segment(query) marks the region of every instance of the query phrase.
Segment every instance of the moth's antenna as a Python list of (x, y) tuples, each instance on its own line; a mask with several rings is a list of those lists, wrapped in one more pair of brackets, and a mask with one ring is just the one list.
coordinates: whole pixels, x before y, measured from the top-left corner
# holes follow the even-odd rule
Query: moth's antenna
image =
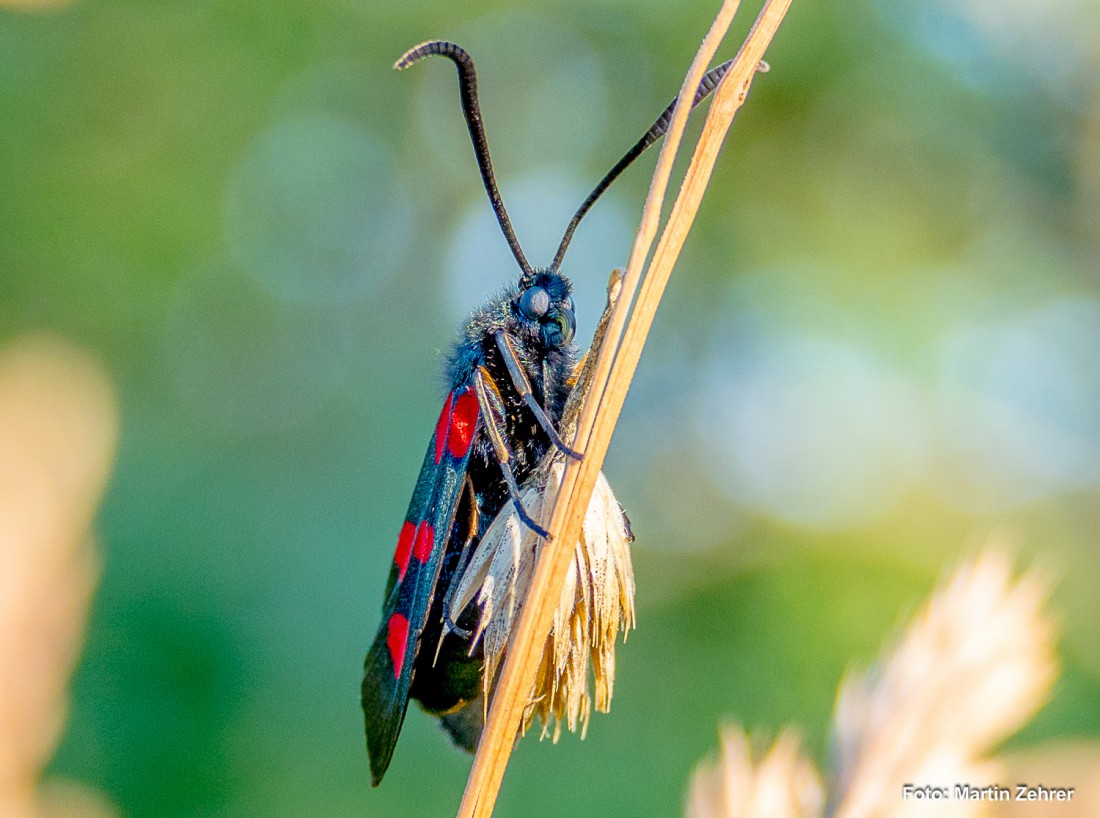
[(524, 278), (533, 278), (534, 272), (526, 258), (513, 229), (495, 180), (478, 99), (476, 72), (472, 58), (462, 47), (450, 42), (437, 40), (422, 43), (412, 48), (399, 58), (394, 65), (395, 70), (403, 70), (427, 56), (436, 55), (446, 57), (454, 62), (458, 70), (462, 108), (483, 182), (503, 233), (523, 273)]
[[(652, 144), (665, 134), (671, 122), (673, 110), (678, 98), (673, 100), (636, 144), (624, 155), (596, 186), (575, 213), (566, 230), (550, 268), (554, 271), (558, 270), (575, 231), (580, 222), (592, 206), (619, 175)], [(733, 59), (712, 69), (702, 78), (692, 103), (692, 109), (712, 92), (733, 63)]]

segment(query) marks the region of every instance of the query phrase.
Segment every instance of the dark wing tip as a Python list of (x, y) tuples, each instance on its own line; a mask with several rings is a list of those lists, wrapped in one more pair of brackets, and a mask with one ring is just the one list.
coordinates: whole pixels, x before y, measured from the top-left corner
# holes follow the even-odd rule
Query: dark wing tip
[(373, 786), (378, 786), (390, 763), (408, 705), (407, 686), (395, 677), (393, 665), (385, 639), (385, 628), (376, 638), (365, 659), (363, 679), (361, 685), (361, 704), (363, 709), (367, 748)]

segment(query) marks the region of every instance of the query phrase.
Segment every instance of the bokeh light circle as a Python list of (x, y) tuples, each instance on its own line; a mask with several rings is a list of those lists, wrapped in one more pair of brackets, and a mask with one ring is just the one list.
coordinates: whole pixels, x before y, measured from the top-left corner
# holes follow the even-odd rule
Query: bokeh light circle
[(703, 458), (718, 485), (723, 486), (735, 501), (777, 519), (811, 528), (828, 529), (863, 524), (890, 511), (922, 470), (923, 424), (914, 384), (859, 346), (839, 339), (805, 333), (775, 325), (746, 344), (743, 336), (736, 348), (722, 344), (720, 334), (708, 365), (698, 419), (699, 444), (707, 453)]
[(961, 324), (944, 333), (939, 345), (938, 378), (935, 395), (936, 428), (945, 460), (941, 487), (947, 501), (978, 513), (1000, 510), (1059, 492), (1086, 489), (1100, 481), (1100, 301), (1091, 298), (1063, 297), (1044, 300), (1028, 310), (1014, 311), (995, 319)]
[(358, 125), (331, 116), (311, 115), (281, 121), (257, 137), (229, 176), (225, 197), (225, 232), (232, 258), (277, 298), (307, 303), (330, 303), (364, 297), (391, 274), (406, 254), (410, 223), (397, 191), (397, 180), (392, 152)]
[(173, 406), (215, 429), (252, 434), (284, 429), (303, 423), (329, 401), (346, 376), (348, 329), (331, 308), (290, 304), (271, 297), (229, 264), (213, 263), (202, 266), (179, 284), (163, 329), (161, 368), (171, 390)]

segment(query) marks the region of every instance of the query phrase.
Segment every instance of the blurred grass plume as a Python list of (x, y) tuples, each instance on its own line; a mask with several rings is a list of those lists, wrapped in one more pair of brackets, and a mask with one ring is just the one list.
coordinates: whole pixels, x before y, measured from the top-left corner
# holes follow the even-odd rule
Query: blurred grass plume
[(108, 478), (116, 444), (118, 417), (113, 391), (100, 364), (86, 353), (50, 336), (12, 340), (0, 348), (0, 523), (0, 814), (6, 818), (42, 818), (46, 816), (111, 816), (115, 811), (101, 795), (74, 782), (51, 781), (41, 786), (42, 771), (59, 743), (67, 711), (65, 690), (83, 643), (89, 608), (101, 567), (88, 532)]
[(715, 762), (700, 765), (693, 777), (688, 798), (687, 815), (691, 818), (808, 818), (821, 815), (824, 793), (821, 781), (813, 764), (802, 754), (800, 737), (793, 731), (784, 732), (762, 758), (754, 761), (748, 737), (740, 727), (727, 726), (722, 729), (720, 756)]
[[(974, 559), (958, 568), (934, 593), (891, 649), (869, 671), (848, 674), (838, 693), (832, 727), (834, 772), (823, 791), (810, 762), (800, 755), (796, 734), (786, 732), (762, 761), (753, 764), (744, 735), (738, 727), (724, 730), (720, 759), (702, 764), (693, 776), (686, 814), (691, 818), (818, 818), (904, 818), (928, 813), (928, 802), (902, 798), (903, 783), (954, 788), (955, 783), (979, 787), (1004, 783), (1004, 765), (990, 750), (1025, 724), (1046, 701), (1058, 673), (1055, 626), (1045, 609), (1050, 583), (1034, 570), (1014, 579), (1011, 558), (998, 546), (990, 546)], [(989, 801), (947, 800), (936, 804), (936, 818), (991, 815)]]

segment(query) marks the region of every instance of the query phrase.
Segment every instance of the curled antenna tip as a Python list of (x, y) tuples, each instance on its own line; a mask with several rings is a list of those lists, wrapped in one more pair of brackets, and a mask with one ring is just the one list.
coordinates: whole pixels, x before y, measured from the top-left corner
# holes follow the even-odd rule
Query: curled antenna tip
[(395, 70), (401, 70), (427, 57), (435, 55), (447, 58), (455, 64), (458, 72), (462, 110), (473, 145), (475, 155), (485, 188), (503, 233), (523, 273), (523, 280), (534, 277), (534, 272), (526, 258), (512, 227), (496, 182), (490, 157), (478, 99), (476, 70), (471, 56), (460, 45), (444, 40), (429, 40), (421, 43), (408, 50), (394, 65)]
[(445, 41), (437, 40), (428, 40), (420, 43), (408, 49), (392, 66), (393, 70), (400, 71), (409, 67), (431, 53), (435, 53), (435, 49), (445, 44)]

